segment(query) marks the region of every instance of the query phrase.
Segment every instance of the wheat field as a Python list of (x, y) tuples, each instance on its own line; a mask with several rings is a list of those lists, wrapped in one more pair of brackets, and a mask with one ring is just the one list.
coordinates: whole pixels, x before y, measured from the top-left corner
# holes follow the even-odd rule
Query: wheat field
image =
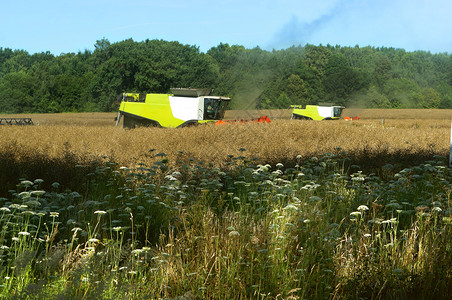
[[(131, 130), (116, 127), (113, 113), (85, 113), (20, 115), (33, 118), (35, 126), (0, 126), (1, 145), (0, 150), (0, 166), (3, 170), (0, 179), (3, 185), (0, 189), (0, 195), (14, 187), (18, 178), (43, 178), (48, 182), (55, 178), (72, 188), (79, 184), (74, 178), (76, 171), (74, 165), (88, 165), (94, 161), (112, 161), (124, 167), (132, 168), (143, 165), (151, 166), (164, 155), (171, 166), (201, 161), (215, 167), (228, 168), (239, 162), (275, 165), (280, 162), (289, 167), (294, 166), (304, 160), (327, 153), (340, 153), (350, 158), (349, 165), (356, 165), (368, 172), (379, 173), (382, 166), (392, 164), (400, 169), (425, 162), (438, 155), (445, 159), (449, 154), (451, 111), (409, 110), (362, 110), (358, 115), (362, 119), (355, 121), (340, 120), (319, 122), (304, 120), (290, 120), (286, 110), (266, 111), (227, 111), (226, 119), (248, 119), (267, 114), (273, 120), (267, 124), (252, 123), (217, 126), (213, 124), (182, 128), (139, 128)], [(344, 115), (353, 115), (346, 111)]]
[(54, 158), (60, 157), (68, 151), (81, 158), (108, 157), (124, 165), (131, 166), (141, 163), (145, 163), (157, 153), (165, 153), (170, 161), (185, 158), (200, 160), (222, 167), (229, 161), (231, 156), (245, 156), (249, 158), (256, 158), (259, 162), (274, 163), (293, 160), (298, 156), (307, 157), (335, 151), (339, 148), (348, 153), (372, 154), (383, 152), (387, 154), (396, 153), (428, 153), (447, 156), (449, 150), (450, 122), (451, 110), (361, 110), (359, 114), (351, 110), (345, 111), (343, 115), (360, 116), (361, 120), (348, 122), (343, 120), (322, 122), (289, 120), (290, 110), (274, 110), (270, 111), (228, 111), (224, 119), (247, 119), (267, 114), (273, 121), (268, 124), (248, 124), (216, 126), (212, 124), (185, 128), (142, 128), (127, 130), (115, 125), (113, 113), (48, 114), (26, 115), (33, 118), (35, 126), (0, 126), (2, 149), (15, 146), (18, 159), (25, 153), (39, 153)]

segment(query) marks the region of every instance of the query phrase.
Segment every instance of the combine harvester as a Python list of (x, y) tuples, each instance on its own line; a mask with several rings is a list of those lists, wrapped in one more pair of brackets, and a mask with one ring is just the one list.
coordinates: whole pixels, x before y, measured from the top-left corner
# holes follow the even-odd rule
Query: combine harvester
[(121, 102), (118, 115), (116, 119), (116, 125), (119, 124), (121, 117), (124, 117), (123, 128), (134, 128), (138, 126), (151, 126), (176, 128), (196, 124), (215, 122), (223, 118), (225, 110), (231, 99), (229, 97), (213, 96), (211, 94), (213, 90), (209, 89), (175, 88), (171, 90), (172, 94), (149, 94), (125, 93), (118, 95)]
[(0, 125), (33, 125), (33, 122), (31, 118), (0, 118)]
[(252, 121), (257, 122), (267, 122), (271, 121), (267, 117), (263, 117), (253, 120), (242, 120), (222, 121), (226, 109), (231, 100), (229, 97), (216, 96), (212, 96), (213, 89), (171, 88), (172, 94), (152, 94), (124, 93), (120, 94), (118, 98), (121, 102), (118, 114), (116, 118), (116, 126), (118, 126), (122, 117), (124, 118), (123, 125), (124, 128), (134, 128), (140, 126), (152, 126), (168, 128), (182, 127), (196, 124), (215, 123), (218, 125), (236, 123), (243, 123)]
[(343, 106), (323, 105), (291, 105), (289, 109), (293, 109), (292, 112), (291, 119), (306, 119), (319, 121), (322, 120), (335, 120), (340, 119), (342, 111), (344, 108)]

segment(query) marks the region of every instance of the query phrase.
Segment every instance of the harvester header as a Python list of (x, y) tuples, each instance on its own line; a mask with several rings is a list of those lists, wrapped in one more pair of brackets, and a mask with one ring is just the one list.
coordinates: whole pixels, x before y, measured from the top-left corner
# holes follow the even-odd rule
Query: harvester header
[(0, 118), (0, 125), (33, 125), (33, 122), (31, 118)]

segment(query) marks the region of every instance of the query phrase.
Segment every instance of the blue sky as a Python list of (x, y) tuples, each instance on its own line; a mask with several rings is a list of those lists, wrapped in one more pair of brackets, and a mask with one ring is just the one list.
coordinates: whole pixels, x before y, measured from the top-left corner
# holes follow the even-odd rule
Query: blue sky
[(242, 45), (248, 48), (260, 47), (267, 50), (287, 48), (293, 45), (304, 45), (308, 43), (316, 45), (367, 46), (403, 48), (409, 51), (423, 50), (435, 53), (452, 53), (452, 1), (448, 0), (247, 0), (221, 0), (217, 1), (197, 0), (186, 1), (180, 0), (57, 0), (1, 0), (0, 47), (26, 50), (31, 53), (49, 51), (56, 55), (63, 53), (93, 50), (96, 41), (106, 37), (111, 43), (130, 38), (136, 41), (151, 39), (160, 39), (198, 46), (203, 52), (221, 43)]

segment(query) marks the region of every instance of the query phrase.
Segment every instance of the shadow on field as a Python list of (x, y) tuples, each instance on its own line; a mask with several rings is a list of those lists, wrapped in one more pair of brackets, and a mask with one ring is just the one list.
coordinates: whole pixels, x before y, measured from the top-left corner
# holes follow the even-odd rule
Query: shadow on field
[[(405, 168), (409, 168), (433, 161), (441, 161), (444, 165), (448, 165), (448, 153), (435, 151), (433, 149), (427, 150), (397, 149), (391, 149), (384, 147), (378, 149), (365, 148), (355, 151), (350, 151), (346, 153), (339, 150), (335, 155), (338, 157), (338, 162), (342, 162), (342, 166), (345, 172), (350, 173), (361, 171), (365, 174), (369, 174), (373, 173), (385, 180), (389, 169), (394, 174)], [(300, 156), (296, 161), (292, 159), (283, 160), (279, 162), (283, 163), (285, 167), (293, 167), (301, 162), (306, 161), (314, 157), (320, 157), (325, 154), (319, 153), (311, 153)], [(278, 162), (268, 162), (273, 165)], [(384, 166), (386, 171), (382, 172)]]
[[(94, 157), (81, 157), (71, 151), (69, 145), (61, 158), (50, 157), (43, 152), (19, 151), (15, 143), (4, 146), (0, 154), (0, 197), (6, 197), (10, 195), (9, 190), (16, 190), (17, 186), (21, 180), (31, 180), (40, 179), (44, 180), (41, 188), (47, 191), (52, 190), (52, 184), (57, 181), (63, 189), (68, 189), (72, 191), (77, 191), (82, 194), (86, 190), (89, 179), (89, 174), (94, 171), (102, 159)], [(361, 170), (366, 174), (374, 173), (384, 179), (387, 169), (382, 173), (382, 166), (391, 165), (390, 169), (393, 174), (403, 169), (419, 165), (432, 160), (441, 160), (447, 166), (447, 153), (438, 153), (433, 150), (420, 150), (413, 152), (413, 150), (396, 150), (382, 147), (378, 149), (362, 149), (352, 152), (345, 153), (338, 150), (337, 155), (345, 171), (351, 173)], [(324, 153), (308, 153), (296, 159), (290, 157), (286, 160), (270, 161), (258, 161), (254, 163), (270, 164), (283, 163), (286, 168), (293, 167), (316, 156), (320, 157)]]
[(81, 191), (88, 181), (88, 174), (96, 167), (92, 166), (75, 167), (87, 162), (88, 158), (79, 157), (67, 148), (63, 156), (57, 158), (53, 158), (41, 152), (19, 151), (15, 142), (4, 146), (0, 154), (0, 197), (10, 196), (8, 190), (16, 190), (17, 186), (21, 180), (30, 180), (41, 179), (45, 181), (41, 184), (41, 188), (47, 191), (52, 190), (52, 183), (58, 182), (63, 189), (69, 189), (73, 191)]
[(381, 177), (382, 173), (382, 167), (389, 164), (393, 166), (393, 172), (395, 173), (405, 168), (409, 168), (423, 164), (433, 160), (437, 161), (440, 160), (445, 164), (447, 164), (447, 160), (443, 153), (436, 153), (432, 151), (418, 151), (414, 153), (412, 151), (404, 150), (397, 150), (390, 153), (388, 152), (363, 152), (353, 153), (350, 158), (351, 160), (351, 165), (356, 165), (360, 167), (359, 170), (362, 170), (365, 174), (374, 173)]

